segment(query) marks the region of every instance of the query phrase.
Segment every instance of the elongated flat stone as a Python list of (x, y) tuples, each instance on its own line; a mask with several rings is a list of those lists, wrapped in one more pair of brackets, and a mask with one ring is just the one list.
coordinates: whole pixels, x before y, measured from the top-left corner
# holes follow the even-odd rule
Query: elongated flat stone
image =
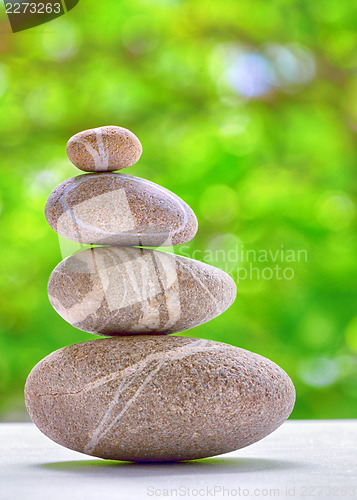
[(76, 134), (68, 141), (66, 150), (69, 158), (75, 166), (81, 170), (89, 172), (94, 172), (119, 170), (133, 165), (138, 161), (142, 153), (142, 147), (140, 141), (130, 130), (116, 126), (105, 126), (83, 131)]
[(104, 339), (72, 345), (52, 353), (37, 364), (28, 377), (25, 388), (26, 406), (33, 421), (42, 432), (56, 442), (68, 448), (91, 455), (108, 459), (136, 461), (172, 461), (196, 459), (229, 452), (256, 442), (275, 430), (288, 418), (294, 406), (295, 390), (290, 378), (281, 368), (266, 358), (230, 345), (196, 338), (148, 336)]
[(120, 247), (96, 247), (75, 254), (62, 261), (51, 274), (48, 285), (49, 298), (52, 305), (62, 318), (80, 330), (103, 335), (147, 334), (151, 332), (166, 334), (182, 331), (204, 323), (219, 315), (231, 305), (236, 295), (236, 285), (230, 276), (218, 268), (190, 259), (172, 254), (144, 249)]
[(168, 246), (182, 244), (190, 240), (195, 236), (198, 226), (195, 215), (189, 206), (175, 194), (160, 186), (144, 179), (120, 173), (107, 173), (103, 174), (84, 174), (67, 180), (58, 185), (51, 193), (46, 203), (45, 214), (48, 223), (58, 234), (69, 240), (86, 244), (108, 245), (155, 246)]

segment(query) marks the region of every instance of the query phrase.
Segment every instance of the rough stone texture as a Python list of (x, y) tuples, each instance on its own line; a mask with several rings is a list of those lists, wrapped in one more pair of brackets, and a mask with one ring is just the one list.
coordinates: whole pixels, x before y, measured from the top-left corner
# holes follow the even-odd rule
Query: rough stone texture
[(149, 336), (145, 337), (121, 337), (91, 341), (63, 348), (49, 355), (34, 367), (27, 380), (25, 390), (26, 405), (32, 419), (41, 431), (54, 441), (71, 449), (102, 458), (135, 461), (172, 461), (196, 459), (220, 454), (244, 447), (261, 439), (279, 427), (291, 413), (295, 398), (294, 386), (285, 372), (274, 363), (256, 354), (226, 344), (194, 338)]
[(190, 240), (195, 236), (198, 226), (195, 215), (189, 206), (175, 194), (160, 186), (144, 179), (120, 173), (84, 174), (67, 180), (58, 185), (51, 193), (46, 203), (45, 214), (48, 224), (61, 236), (70, 240), (86, 244), (110, 245), (151, 246), (166, 246), (182, 244)]
[(105, 126), (83, 131), (71, 137), (67, 144), (67, 154), (72, 163), (81, 170), (89, 172), (101, 172), (119, 170), (134, 165), (139, 159), (142, 153), (142, 147), (138, 138), (130, 131), (124, 128), (115, 126)]
[(236, 285), (230, 276), (218, 268), (187, 258), (164, 252), (138, 248), (116, 247), (96, 247), (75, 254), (62, 261), (54, 270), (49, 278), (48, 291), (50, 301), (55, 310), (68, 322), (78, 329), (103, 335), (122, 335), (155, 333), (166, 334), (185, 330), (208, 321), (225, 311), (234, 301), (236, 294)]

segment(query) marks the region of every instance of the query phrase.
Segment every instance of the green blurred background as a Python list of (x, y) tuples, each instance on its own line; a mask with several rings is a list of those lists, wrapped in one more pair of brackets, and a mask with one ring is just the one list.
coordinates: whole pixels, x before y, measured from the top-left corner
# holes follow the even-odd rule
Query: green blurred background
[[(48, 302), (46, 284), (52, 270), (62, 258), (57, 235), (47, 225), (42, 211), (49, 192), (60, 182), (79, 173), (64, 154), (68, 137), (81, 130), (111, 123), (132, 129), (143, 143), (143, 157), (128, 173), (147, 178), (177, 193), (196, 211), (200, 229), (194, 241), (176, 252), (193, 255), (196, 249), (211, 249), (211, 263), (226, 269), (221, 249), (231, 256), (227, 270), (236, 274), (238, 268), (248, 269), (251, 263), (259, 270), (239, 281), (237, 301), (225, 314), (193, 330), (188, 335), (223, 341), (257, 352), (277, 362), (289, 373), (297, 388), (297, 400), (293, 418), (355, 418), (357, 409), (356, 216), (357, 49), (357, 7), (339, 0), (321, 2), (281, 0), (264, 1), (232, 0), (81, 0), (77, 7), (64, 16), (45, 25), (13, 35), (2, 6), (0, 25), (0, 130), (1, 134), (0, 215), (0, 420), (26, 420), (22, 389), (28, 372), (42, 357), (65, 345), (94, 338), (75, 329), (57, 315)], [(232, 250), (305, 250), (307, 257), (298, 262), (235, 260)], [(263, 279), (257, 272), (278, 265), (294, 269), (293, 279)]]

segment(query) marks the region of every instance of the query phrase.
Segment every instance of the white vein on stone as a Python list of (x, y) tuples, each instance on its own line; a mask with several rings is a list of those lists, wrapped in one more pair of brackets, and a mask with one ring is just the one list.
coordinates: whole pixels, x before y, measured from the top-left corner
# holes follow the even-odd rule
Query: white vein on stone
[(124, 390), (132, 384), (132, 382), (136, 380), (137, 376), (136, 374), (127, 384), (123, 384), (124, 380), (109, 406), (107, 411), (104, 417), (94, 432), (90, 440), (84, 448), (84, 452), (90, 453), (94, 450), (100, 439), (102, 439), (119, 420), (139, 396), (143, 389), (160, 369), (164, 361), (155, 361), (155, 368), (151, 370), (139, 387), (137, 389), (132, 397), (127, 401), (122, 409), (116, 417), (105, 427), (106, 424), (111, 417), (112, 410), (117, 403)]
[[(130, 234), (129, 231), (135, 231), (136, 224), (136, 220), (130, 207), (125, 188), (122, 187), (114, 190), (109, 190), (104, 193), (85, 200), (71, 208), (71, 212), (65, 210), (59, 217), (57, 221), (57, 231), (61, 234), (66, 234), (68, 231), (73, 232), (77, 231), (81, 237), (86, 239), (90, 237), (86, 232), (93, 232), (98, 234), (99, 236), (104, 235), (111, 237), (121, 234)], [(108, 225), (106, 221), (102, 216), (103, 212), (107, 210), (106, 206), (110, 208), (112, 215), (110, 220), (111, 224), (110, 229), (106, 228)]]
[[(169, 328), (178, 320), (181, 314), (179, 287), (174, 285), (178, 283), (178, 278), (176, 268), (176, 257), (162, 252), (155, 253), (154, 260), (161, 268), (156, 268), (152, 260), (153, 254), (148, 252), (138, 255), (137, 250), (120, 248), (120, 250), (106, 249), (101, 252), (94, 250), (87, 250), (85, 254), (76, 254), (75, 258), (85, 264), (91, 277), (93, 289), (86, 293), (81, 301), (67, 307), (56, 297), (49, 293), (49, 298), (53, 306), (65, 320), (74, 325), (79, 324), (99, 309), (105, 299), (110, 312), (117, 311), (140, 303), (142, 315), (135, 327), (135, 331), (152, 331), (160, 327), (160, 302), (155, 303), (155, 297), (162, 292), (166, 298), (165, 302), (168, 318), (163, 328)], [(77, 270), (69, 266), (67, 273), (70, 277)], [(112, 258), (113, 265), (108, 266), (107, 258)], [(120, 258), (120, 254), (126, 256), (128, 260)], [(114, 318), (108, 318), (108, 322)]]
[(217, 315), (221, 313), (220, 303), (217, 298), (213, 295), (209, 289), (205, 284), (198, 276), (196, 272), (191, 268), (188, 266), (184, 266), (185, 270), (189, 272), (191, 275), (194, 281), (198, 282), (206, 293), (208, 294), (212, 301), (216, 309), (216, 311)]
[(98, 149), (95, 149), (89, 142), (87, 137), (81, 139), (77, 139), (78, 143), (83, 145), (92, 159), (94, 163), (96, 171), (107, 171), (109, 164), (109, 147), (104, 145), (103, 137), (101, 128), (96, 128), (92, 130), (94, 130), (96, 138)]
[[(143, 368), (146, 364), (154, 360), (161, 359), (164, 354), (166, 360), (171, 360), (181, 359), (197, 352), (201, 352), (213, 350), (216, 350), (221, 347), (219, 343), (213, 345), (210, 341), (203, 339), (199, 339), (179, 347), (171, 349), (163, 353), (162, 351), (155, 353), (149, 355), (143, 359), (131, 365), (124, 369), (113, 372), (96, 380), (97, 381), (86, 383), (78, 393), (88, 391), (97, 388), (114, 380), (120, 376), (126, 376), (135, 370)], [(190, 348), (190, 352), (187, 353), (188, 347), (192, 345), (198, 346), (202, 345), (202, 349)], [(204, 347), (208, 343), (212, 345)], [(226, 345), (223, 346), (227, 349)]]
[(96, 170), (108, 170), (109, 162), (109, 147), (108, 143), (106, 148), (103, 141), (102, 129), (100, 128), (95, 128), (94, 130), (96, 134), (96, 136), (98, 147), (100, 159), (101, 160), (99, 164), (95, 161), (96, 166)]
[[(65, 221), (72, 220), (75, 229), (79, 231), (87, 230), (97, 232), (104, 235), (113, 236), (114, 232), (99, 229), (92, 225), (84, 222), (82, 218), (78, 216), (79, 207), (83, 204), (85, 209), (82, 213), (86, 214), (88, 204), (95, 198), (99, 198), (104, 195), (95, 196), (71, 208), (68, 202), (68, 197), (74, 188), (75, 190), (80, 184), (93, 180), (93, 178), (87, 175), (81, 177), (73, 178), (71, 183), (65, 187), (60, 197), (60, 200), (63, 211), (57, 222), (57, 227), (61, 218), (68, 212), (68, 217)], [(165, 198), (170, 199), (173, 204), (179, 207), (182, 218), (181, 224), (175, 229), (170, 230), (170, 238), (184, 230), (188, 222), (189, 216), (187, 211), (192, 211), (185, 202), (175, 194), (164, 188), (147, 180), (132, 176), (120, 173), (111, 175), (117, 176), (135, 184), (144, 184), (146, 189), (151, 186)], [(116, 205), (120, 205), (121, 201), (120, 198), (116, 201), (117, 191), (126, 190), (125, 186), (110, 190), (113, 192), (112, 197), (111, 209), (115, 210)], [(134, 237), (134, 233), (118, 228), (118, 235), (125, 237), (126, 236)], [(150, 237), (161, 237), (163, 232), (157, 231), (150, 231)], [(119, 177), (112, 177), (113, 185), (115, 185), (115, 180)], [(126, 193), (126, 206), (129, 207)], [(106, 204), (103, 203), (103, 210)], [(137, 236), (143, 233), (138, 232)], [(132, 213), (130, 217), (134, 218)], [(81, 241), (80, 233), (79, 240)]]
[[(194, 354), (215, 350), (226, 350), (228, 346), (219, 344), (212, 344), (209, 340), (199, 339), (184, 345), (165, 352), (158, 352), (147, 356), (142, 360), (120, 371), (115, 372), (85, 386), (80, 392), (86, 392), (121, 377), (122, 381), (115, 394), (103, 418), (94, 431), (90, 439), (84, 449), (85, 452), (91, 453), (100, 440), (116, 424), (129, 408), (139, 395), (143, 387), (151, 380), (153, 375), (156, 374), (165, 362), (179, 360)], [(106, 426), (107, 422), (112, 418), (112, 412), (120, 397), (124, 390), (134, 381), (129, 378), (134, 374), (134, 379), (141, 374), (148, 365), (154, 362), (154, 368), (146, 377), (133, 396), (124, 406), (112, 422)]]

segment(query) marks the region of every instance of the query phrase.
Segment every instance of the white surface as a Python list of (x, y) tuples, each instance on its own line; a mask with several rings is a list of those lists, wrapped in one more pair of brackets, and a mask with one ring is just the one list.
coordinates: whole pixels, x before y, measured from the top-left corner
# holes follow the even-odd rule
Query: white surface
[(319, 499), (344, 498), (357, 498), (357, 420), (340, 420), (336, 421), (289, 421), (271, 435), (259, 442), (244, 449), (218, 457), (192, 462), (172, 464), (136, 464), (106, 461), (92, 458), (66, 449), (54, 443), (40, 433), (33, 424), (0, 424), (0, 500), (80, 500), (137, 500), (153, 498), (282, 498), (315, 498)]

